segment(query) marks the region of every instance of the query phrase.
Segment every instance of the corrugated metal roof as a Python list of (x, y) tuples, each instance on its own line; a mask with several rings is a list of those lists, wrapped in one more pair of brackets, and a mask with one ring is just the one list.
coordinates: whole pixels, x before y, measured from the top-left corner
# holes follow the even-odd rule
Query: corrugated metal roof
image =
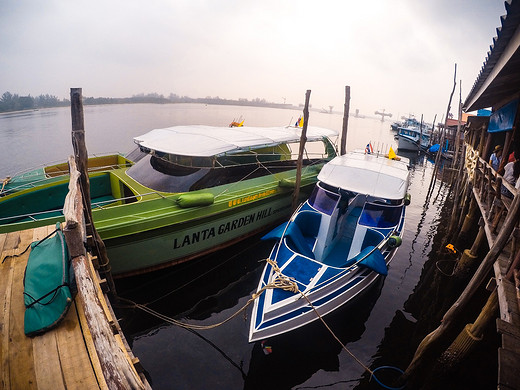
[(501, 16), (501, 26), (496, 29), (498, 35), (493, 38), (493, 42), (479, 74), (470, 92), (465, 101), (464, 106), (464, 111), (473, 111), (479, 109), (491, 107), (504, 103), (509, 99), (520, 94), (520, 0), (508, 0), (504, 2), (507, 15)]

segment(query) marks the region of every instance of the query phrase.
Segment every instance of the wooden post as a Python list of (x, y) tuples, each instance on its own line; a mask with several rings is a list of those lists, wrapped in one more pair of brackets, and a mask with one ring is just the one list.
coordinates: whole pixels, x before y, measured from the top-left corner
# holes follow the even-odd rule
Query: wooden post
[(433, 189), (435, 185), (439, 168), (439, 163), (442, 152), (442, 145), (444, 141), (448, 118), (451, 107), (451, 103), (456, 86), (456, 78), (457, 64), (455, 64), (454, 77), (454, 82), (452, 91), (450, 95), (449, 101), (447, 107), (446, 115), (444, 125), (442, 132), (440, 143), (440, 147), (436, 155), (434, 171), (431, 180), (427, 194), (427, 198), (429, 198), (433, 192)]
[(348, 126), (349, 113), (350, 99), (350, 86), (346, 86), (345, 89), (345, 100), (344, 109), (343, 126), (342, 130), (341, 141), (340, 154), (343, 155), (346, 153), (346, 145)]
[(78, 191), (78, 184), (81, 180), (80, 175), (76, 168), (73, 156), (69, 159), (70, 173), (69, 192), (65, 200), (64, 211), (66, 222), (64, 233), (71, 259), (72, 267), (75, 277), (80, 305), (84, 313), (88, 326), (99, 360), (104, 379), (109, 389), (142, 389), (146, 388), (132, 364), (127, 357), (115, 337), (96, 289), (94, 275), (92, 275), (83, 239), (85, 234), (85, 215), (83, 211), (83, 204), (81, 186)]
[(305, 147), (306, 139), (307, 141), (306, 134), (308, 125), (309, 113), (309, 102), (310, 98), (311, 90), (306, 90), (306, 96), (304, 110), (304, 119), (302, 131), (300, 139), (299, 152), (297, 164), (297, 169), (295, 185), (295, 189), (293, 194), (292, 205), (292, 211), (294, 212), (298, 206), (298, 202), (301, 182), (301, 177), (303, 158)]
[(87, 233), (92, 235), (97, 252), (100, 259), (100, 272), (107, 281), (110, 289), (110, 296), (115, 299), (116, 295), (115, 285), (111, 274), (109, 260), (106, 252), (106, 248), (94, 225), (92, 214), (89, 182), (88, 169), (88, 155), (85, 140), (84, 122), (82, 98), (82, 88), (71, 88), (71, 107), (72, 129), (72, 140), (74, 151), (76, 164), (80, 173), (80, 188), (82, 195), (84, 206), (85, 219), (87, 222)]

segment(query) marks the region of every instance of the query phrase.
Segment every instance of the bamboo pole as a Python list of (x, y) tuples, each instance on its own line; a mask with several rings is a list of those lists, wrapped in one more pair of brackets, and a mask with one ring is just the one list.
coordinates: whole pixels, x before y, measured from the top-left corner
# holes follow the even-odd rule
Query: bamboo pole
[(349, 116), (350, 96), (350, 86), (346, 86), (345, 89), (345, 99), (344, 108), (343, 125), (341, 139), (341, 143), (340, 154), (343, 155), (346, 153), (346, 143), (347, 139), (348, 123)]
[(81, 175), (80, 180), (80, 186), (84, 207), (85, 219), (88, 224), (87, 228), (92, 236), (100, 261), (100, 272), (107, 281), (110, 291), (111, 298), (116, 298), (116, 292), (115, 285), (110, 270), (109, 260), (106, 252), (106, 248), (94, 225), (92, 214), (89, 182), (88, 169), (88, 155), (85, 140), (84, 120), (82, 98), (82, 88), (71, 88), (70, 94), (71, 98), (72, 137), (74, 151), (76, 164)]
[(427, 194), (427, 198), (430, 197), (436, 182), (437, 175), (439, 168), (439, 164), (440, 158), (442, 151), (442, 146), (444, 142), (445, 135), (448, 117), (449, 117), (449, 113), (451, 108), (451, 104), (453, 96), (456, 86), (456, 80), (457, 64), (455, 64), (454, 75), (454, 82), (452, 90), (450, 96), (447, 108), (443, 129), (441, 134), (441, 138), (440, 147), (437, 153), (435, 161), (435, 166), (434, 171)]
[(496, 289), (491, 294), (474, 323), (470, 324), (467, 324), (450, 346), (441, 356), (439, 359), (439, 363), (444, 367), (444, 370), (453, 370), (461, 361), (467, 357), (476, 346), (483, 338), (485, 329), (496, 317), (496, 313), (498, 309), (498, 295)]
[(302, 131), (300, 139), (299, 151), (297, 165), (297, 169), (295, 185), (295, 189), (293, 194), (292, 205), (292, 211), (294, 212), (298, 206), (298, 202), (301, 182), (301, 174), (302, 170), (303, 156), (305, 148), (305, 144), (307, 139), (306, 136), (308, 124), (309, 116), (309, 105), (311, 90), (307, 90), (306, 93), (305, 104), (303, 113), (304, 115), (304, 119)]

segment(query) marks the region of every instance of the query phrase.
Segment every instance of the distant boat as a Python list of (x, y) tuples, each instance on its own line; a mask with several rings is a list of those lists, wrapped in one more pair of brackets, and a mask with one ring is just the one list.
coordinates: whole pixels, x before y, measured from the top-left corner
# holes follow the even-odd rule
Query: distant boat
[[(407, 193), (409, 180), (408, 159), (395, 156), (394, 160), (380, 155), (351, 152), (335, 158), (324, 166), (318, 177), (318, 182), (311, 196), (293, 215), (290, 220), (264, 237), (277, 239), (268, 259), (257, 288), (258, 297), (254, 302), (250, 325), (249, 342), (256, 341), (291, 331), (318, 319), (317, 312), (321, 317), (354, 299), (380, 277), (387, 274), (389, 264), (401, 241), (405, 215), (405, 206), (409, 203)], [(299, 291), (271, 287), (284, 281), (292, 281)]]
[[(291, 212), (301, 128), (289, 127), (242, 127), (176, 126), (163, 129), (156, 129), (133, 139), (138, 147), (125, 157), (113, 156), (105, 160), (90, 160), (93, 169), (89, 173), (92, 212), (96, 228), (106, 245), (113, 274), (122, 276), (144, 272), (189, 260), (235, 243), (287, 218)], [(4, 187), (0, 199), (0, 233), (51, 225), (64, 220), (62, 209), (68, 186), (69, 177), (65, 163), (46, 170), (36, 170), (22, 176), (14, 176)], [(337, 137), (336, 131), (309, 126), (307, 130), (307, 146), (301, 178), (301, 196), (308, 196), (315, 184), (317, 175), (322, 166), (336, 155), (336, 148), (329, 137)]]
[(243, 127), (245, 119), (242, 119), (241, 117), (237, 120), (233, 120), (229, 125), (229, 127)]
[(398, 138), (398, 149), (401, 150), (417, 151), (421, 150), (426, 151), (430, 146), (431, 127), (426, 124), (422, 124), (413, 118), (406, 120), (402, 126), (398, 127), (397, 140)]

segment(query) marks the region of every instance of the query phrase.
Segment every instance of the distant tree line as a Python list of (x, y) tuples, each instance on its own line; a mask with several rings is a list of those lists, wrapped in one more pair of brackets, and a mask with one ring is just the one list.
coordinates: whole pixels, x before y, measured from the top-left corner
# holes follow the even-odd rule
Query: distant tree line
[(61, 100), (55, 96), (49, 95), (41, 95), (37, 97), (27, 96), (20, 96), (17, 94), (13, 94), (9, 92), (2, 93), (0, 100), (0, 112), (4, 112), (35, 109), (40, 108), (44, 108), (64, 106), (70, 105), (69, 100)]
[[(223, 99), (219, 97), (192, 98), (187, 96), (181, 96), (171, 93), (167, 98), (160, 94), (154, 93), (148, 94), (138, 94), (128, 98), (88, 97), (83, 98), (83, 105), (122, 104), (150, 103), (157, 104), (180, 103), (194, 103), (209, 104), (232, 105), (262, 106), (282, 108), (293, 107), (289, 104), (272, 103), (260, 98), (249, 100), (245, 98), (241, 98), (237, 100), (227, 99)], [(42, 108), (69, 106), (71, 102), (67, 99), (60, 99), (55, 96), (47, 94), (34, 97), (30, 95), (22, 96), (8, 92), (4, 92), (0, 99), (0, 112), (6, 112), (37, 109)]]

